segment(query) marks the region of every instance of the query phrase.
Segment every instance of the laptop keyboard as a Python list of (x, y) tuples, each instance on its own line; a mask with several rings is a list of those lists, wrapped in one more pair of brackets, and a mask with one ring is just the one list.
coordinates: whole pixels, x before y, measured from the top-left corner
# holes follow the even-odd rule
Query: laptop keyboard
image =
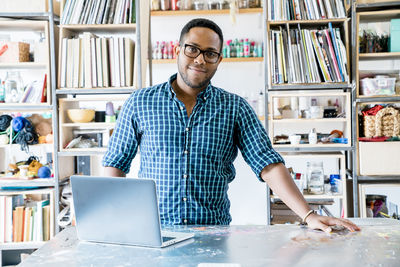
[(175, 237), (171, 237), (163, 236), (162, 239), (163, 242), (165, 242), (169, 241), (173, 239), (175, 239)]

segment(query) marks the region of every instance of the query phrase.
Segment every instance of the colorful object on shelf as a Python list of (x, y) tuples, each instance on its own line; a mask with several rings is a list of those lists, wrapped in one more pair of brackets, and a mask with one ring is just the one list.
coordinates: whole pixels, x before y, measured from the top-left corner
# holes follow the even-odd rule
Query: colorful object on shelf
[(30, 124), (28, 120), (26, 118), (22, 117), (17, 117), (12, 120), (12, 129), (16, 132), (20, 132), (25, 126), (26, 125)]
[[(375, 115), (364, 115), (364, 134), (366, 137), (383, 136), (390, 136), (388, 137), (400, 135), (400, 120), (399, 111), (392, 107), (380, 108), (376, 106), (371, 109), (380, 109)], [(368, 111), (362, 114), (374, 113)]]
[(38, 177), (41, 178), (51, 178), (51, 172), (50, 168), (46, 166), (41, 166), (43, 167), (39, 168), (38, 173)]
[(11, 122), (13, 118), (11, 116), (7, 115), (1, 115), (0, 118), (0, 132), (3, 132), (7, 130), (10, 125)]
[(107, 102), (106, 107), (106, 111), (105, 122), (110, 123), (115, 122), (116, 120), (115, 112), (114, 111), (114, 107), (112, 102)]
[(115, 115), (113, 103), (111, 102), (107, 102), (106, 105), (106, 115), (110, 116)]
[(85, 123), (89, 122), (93, 120), (95, 114), (95, 110), (91, 109), (69, 109), (68, 111), (67, 109), (67, 114), (70, 120), (75, 123)]

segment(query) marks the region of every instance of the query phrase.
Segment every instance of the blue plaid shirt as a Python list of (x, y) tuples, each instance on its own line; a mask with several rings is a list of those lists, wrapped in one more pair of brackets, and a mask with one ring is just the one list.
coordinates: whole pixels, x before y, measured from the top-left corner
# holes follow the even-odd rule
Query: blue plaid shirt
[(266, 132), (250, 105), (241, 97), (210, 85), (198, 95), (196, 105), (188, 118), (185, 105), (177, 98), (171, 85), (176, 78), (176, 74), (170, 78), (169, 82), (135, 91), (125, 103), (119, 117), (106, 154), (103, 159), (103, 165), (117, 168), (127, 173), (139, 147), (141, 156), (139, 178), (151, 178), (156, 180), (161, 222), (165, 224), (215, 224), (228, 225), (231, 221), (230, 210), (230, 202), (227, 195), (228, 185), (235, 177), (235, 169), (233, 163), (240, 149), (244, 158), (261, 181), (260, 173), (264, 167), (272, 163), (284, 162), (282, 157), (271, 148), (271, 144)]

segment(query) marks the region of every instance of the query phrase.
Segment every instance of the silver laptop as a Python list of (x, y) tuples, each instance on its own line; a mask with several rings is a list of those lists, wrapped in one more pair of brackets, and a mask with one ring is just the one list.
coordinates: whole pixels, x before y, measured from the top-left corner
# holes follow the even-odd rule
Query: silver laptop
[(152, 247), (164, 247), (194, 237), (193, 233), (171, 232), (167, 232), (161, 231), (161, 227), (159, 213), (155, 181), (150, 179), (125, 178), (82, 176), (71, 176), (71, 182), (76, 222), (77, 235), (80, 240), (106, 243)]

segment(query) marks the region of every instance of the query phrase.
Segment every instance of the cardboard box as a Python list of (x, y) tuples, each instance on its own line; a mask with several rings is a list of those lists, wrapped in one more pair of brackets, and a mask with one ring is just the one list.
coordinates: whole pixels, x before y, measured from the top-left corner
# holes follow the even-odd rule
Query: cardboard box
[(29, 54), (30, 46), (28, 43), (3, 41), (0, 40), (0, 63), (12, 63), (25, 62), (29, 62)]
[[(1, 12), (10, 13), (14, 13), (14, 12), (18, 13), (35, 12), (48, 12), (48, 0), (2, 0), (1, 3)], [(56, 0), (52, 0), (53, 2), (53, 10), (55, 15), (59, 15), (60, 13), (60, 2)]]
[(400, 175), (400, 166), (399, 162), (400, 156), (400, 142), (359, 142), (359, 169), (360, 175)]

